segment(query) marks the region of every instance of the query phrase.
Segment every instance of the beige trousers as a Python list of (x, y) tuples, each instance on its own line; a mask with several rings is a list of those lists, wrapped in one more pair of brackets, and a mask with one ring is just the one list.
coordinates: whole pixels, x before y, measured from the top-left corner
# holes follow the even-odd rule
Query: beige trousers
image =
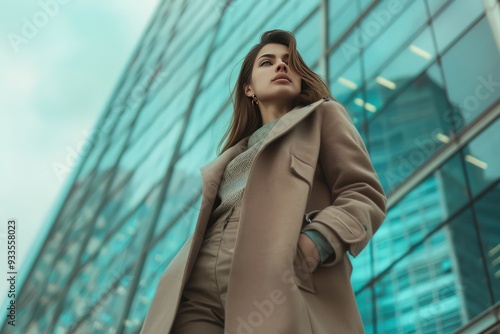
[(191, 334), (195, 333), (214, 334), (224, 334), (224, 317), (229, 276), (232, 258), (240, 217), (241, 205), (232, 208), (208, 227), (200, 250), (189, 278), (183, 291), (177, 314), (170, 334)]

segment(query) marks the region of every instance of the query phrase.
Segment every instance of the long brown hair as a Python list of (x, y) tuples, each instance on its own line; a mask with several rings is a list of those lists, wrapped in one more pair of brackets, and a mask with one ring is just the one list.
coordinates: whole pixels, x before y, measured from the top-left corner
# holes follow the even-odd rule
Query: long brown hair
[(218, 149), (222, 145), (225, 139), (229, 135), (228, 140), (219, 154), (221, 154), (242, 139), (250, 135), (263, 125), (262, 117), (257, 106), (253, 107), (252, 99), (244, 94), (244, 86), (250, 82), (255, 59), (262, 47), (270, 43), (277, 43), (287, 46), (289, 54), (288, 63), (289, 68), (301, 77), (301, 92), (293, 102), (294, 107), (308, 105), (324, 97), (328, 97), (334, 99), (328, 87), (321, 77), (315, 73), (306, 65), (296, 47), (296, 40), (292, 32), (276, 29), (264, 32), (261, 36), (260, 42), (252, 47), (245, 57), (236, 83), (232, 91), (231, 96), (233, 100), (234, 109), (230, 125), (219, 144)]

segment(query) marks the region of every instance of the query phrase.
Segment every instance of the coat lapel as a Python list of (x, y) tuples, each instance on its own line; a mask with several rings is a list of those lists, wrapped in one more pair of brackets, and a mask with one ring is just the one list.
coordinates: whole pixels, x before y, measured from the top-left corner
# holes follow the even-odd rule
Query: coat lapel
[[(209, 197), (207, 198), (215, 197), (215, 194), (206, 192), (210, 184), (217, 189), (221, 180), (224, 171), (227, 164), (239, 154), (245, 150), (250, 136), (247, 136), (234, 145), (212, 161), (199, 169), (202, 176), (203, 188), (203, 195)], [(257, 151), (256, 155), (270, 143), (291, 129), (302, 120), (325, 100), (321, 99), (311, 104), (303, 107), (296, 107), (280, 118), (280, 119), (272, 128)]]

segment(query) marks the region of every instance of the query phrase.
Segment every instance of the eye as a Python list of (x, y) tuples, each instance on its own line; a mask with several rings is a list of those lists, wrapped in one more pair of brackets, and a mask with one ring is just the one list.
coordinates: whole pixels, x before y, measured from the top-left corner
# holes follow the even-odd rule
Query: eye
[(271, 64), (270, 61), (266, 60), (262, 62), (261, 65), (261, 67), (264, 63), (268, 63)]

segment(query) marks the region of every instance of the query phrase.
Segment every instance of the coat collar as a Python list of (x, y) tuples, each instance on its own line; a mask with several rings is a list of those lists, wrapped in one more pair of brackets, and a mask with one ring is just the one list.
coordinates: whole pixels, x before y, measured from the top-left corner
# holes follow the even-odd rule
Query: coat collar
[[(202, 176), (203, 184), (204, 185), (211, 183), (218, 186), (226, 166), (234, 158), (245, 150), (250, 136), (247, 136), (221, 154), (212, 161), (199, 169)], [(318, 106), (323, 102), (327, 100), (327, 98), (323, 98), (309, 105), (301, 107), (296, 107), (281, 117), (269, 132), (260, 146), (256, 154), (274, 140), (291, 129), (313, 111)]]

